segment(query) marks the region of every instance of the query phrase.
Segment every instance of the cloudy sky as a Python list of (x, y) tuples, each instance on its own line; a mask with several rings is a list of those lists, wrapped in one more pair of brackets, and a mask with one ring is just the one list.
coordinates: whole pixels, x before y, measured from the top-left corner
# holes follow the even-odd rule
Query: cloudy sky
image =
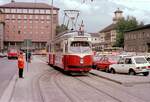
[[(120, 8), (124, 13), (122, 14), (126, 17), (128, 15), (133, 16), (137, 18), (137, 20), (142, 21), (146, 24), (150, 23), (150, 0), (93, 0), (93, 2), (90, 1), (92, 0), (54, 0), (54, 4), (55, 6), (60, 8), (59, 20), (61, 25), (63, 18), (63, 10), (68, 9), (74, 9), (79, 10), (81, 11), (79, 19), (84, 21), (86, 31), (91, 32), (97, 32), (112, 23), (112, 17), (114, 16), (113, 12), (118, 8)], [(27, 2), (42, 2), (46, 3), (51, 4), (51, 0), (25, 0)], [(0, 4), (3, 4), (8, 3), (12, 0), (0, 0)], [(23, 0), (15, 0), (16, 2), (20, 2), (25, 1)], [(84, 3), (82, 2), (85, 1)]]

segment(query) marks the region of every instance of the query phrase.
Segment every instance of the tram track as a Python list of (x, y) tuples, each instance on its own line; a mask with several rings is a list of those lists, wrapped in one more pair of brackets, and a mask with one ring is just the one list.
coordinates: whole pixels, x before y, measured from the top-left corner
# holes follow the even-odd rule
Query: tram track
[[(141, 99), (144, 100), (143, 97), (140, 97), (133, 94), (128, 91), (126, 90), (128, 89), (123, 88), (125, 87), (120, 84), (119, 83), (119, 87), (117, 83), (112, 83), (112, 81), (106, 80), (105, 80), (102, 78), (96, 75), (92, 74), (91, 73), (88, 77), (92, 79), (93, 81), (93, 79), (97, 81), (98, 82), (102, 82), (106, 85), (110, 87), (112, 87), (117, 90), (121, 90), (121, 91), (126, 93), (131, 96), (138, 98), (140, 101)], [(133, 87), (131, 86), (126, 86), (129, 87)]]
[(110, 97), (118, 102), (122, 102), (122, 101), (115, 97), (102, 90), (101, 90), (98, 88), (92, 85), (87, 82), (86, 82), (79, 78), (77, 78), (77, 80), (83, 83), (88, 86), (89, 86), (94, 89), (101, 93), (102, 93)]
[(32, 79), (32, 83), (31, 86), (32, 84), (32, 89), (34, 93), (33, 92), (34, 100), (36, 102), (45, 102), (44, 96), (41, 89), (40, 84), (40, 82), (39, 82), (42, 77), (47, 73), (49, 72), (49, 73), (53, 71), (53, 69), (52, 69), (50, 70), (49, 70), (39, 75), (37, 75)]
[[(147, 102), (142, 100), (140, 100), (142, 99), (128, 92), (123, 90), (124, 89), (119, 88), (119, 90), (118, 92), (118, 88), (113, 88), (115, 87), (108, 84), (109, 83), (105, 84), (107, 83), (103, 81), (97, 80), (99, 79), (91, 78), (89, 75), (88, 77), (87, 75), (86, 80), (83, 78), (76, 78), (76, 79), (85, 84), (88, 86), (92, 87), (92, 88), (97, 90), (97, 91), (101, 92), (110, 97), (119, 102), (124, 102), (128, 101), (133, 102)], [(126, 100), (123, 98), (125, 98), (124, 96), (128, 97), (128, 95), (130, 100)], [(87, 78), (89, 78), (93, 81), (93, 79), (97, 81), (92, 82), (89, 82), (91, 81)], [(99, 78), (99, 77), (93, 75), (94, 77)], [(91, 84), (95, 82), (96, 82), (96, 84)], [(99, 88), (104, 87), (101, 89)], [(103, 82), (103, 84), (101, 83)], [(131, 100), (132, 99), (134, 100)]]
[[(72, 98), (70, 97), (70, 93), (67, 93), (67, 91), (63, 89), (57, 80), (58, 80), (57, 77), (58, 76), (61, 74), (61, 75), (63, 74), (58, 71), (54, 70), (52, 72), (50, 71), (46, 71), (48, 72), (44, 74), (46, 75), (41, 76), (40, 80), (43, 79), (41, 80), (46, 80), (44, 81), (48, 83), (49, 84), (47, 85), (52, 87), (52, 85), (55, 89), (55, 91), (58, 90), (57, 94), (58, 93), (57, 95), (59, 96), (60, 95), (61, 97), (62, 95), (65, 100), (65, 102), (74, 102)], [(56, 94), (54, 93), (52, 93), (43, 97), (51, 96), (52, 94)], [(41, 102), (47, 102), (51, 100), (45, 100)], [(51, 91), (50, 87), (49, 89), (46, 89), (50, 91)], [(45, 87), (47, 87), (46, 85)], [(67, 98), (64, 98), (65, 97)]]

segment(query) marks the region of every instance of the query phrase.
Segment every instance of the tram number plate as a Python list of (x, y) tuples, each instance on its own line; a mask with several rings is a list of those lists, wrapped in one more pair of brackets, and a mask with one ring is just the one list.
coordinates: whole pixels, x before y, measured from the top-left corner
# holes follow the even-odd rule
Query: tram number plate
[(89, 38), (85, 38), (79, 37), (81, 38), (74, 38), (74, 40), (81, 41), (87, 41), (88, 39)]

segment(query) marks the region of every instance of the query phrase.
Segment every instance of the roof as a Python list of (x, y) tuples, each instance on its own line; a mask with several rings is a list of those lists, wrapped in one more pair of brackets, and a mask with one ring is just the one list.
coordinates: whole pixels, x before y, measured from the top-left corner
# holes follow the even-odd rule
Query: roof
[(100, 33), (104, 32), (108, 32), (108, 31), (116, 29), (117, 25), (118, 24), (112, 24), (106, 27), (102, 30), (101, 29)]
[(149, 28), (150, 30), (150, 24), (146, 24), (148, 25), (141, 26), (130, 30), (124, 31), (126, 32), (130, 32), (140, 30), (144, 29), (148, 29)]
[[(0, 8), (30, 8), (43, 9), (51, 9), (52, 6), (45, 3), (40, 3), (26, 2), (10, 2), (12, 3), (3, 4), (5, 5), (0, 5)], [(56, 9), (58, 10), (60, 9), (53, 6), (55, 10)]]
[(123, 13), (123, 10), (122, 12), (119, 8), (113, 13)]
[(97, 33), (90, 33), (92, 37), (99, 37), (99, 34)]

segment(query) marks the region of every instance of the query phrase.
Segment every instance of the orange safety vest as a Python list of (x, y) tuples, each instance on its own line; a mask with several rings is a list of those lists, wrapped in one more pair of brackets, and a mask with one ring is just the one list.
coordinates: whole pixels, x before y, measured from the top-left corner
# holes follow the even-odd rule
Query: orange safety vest
[(24, 60), (22, 55), (19, 55), (18, 60), (18, 68), (23, 69), (24, 67)]

